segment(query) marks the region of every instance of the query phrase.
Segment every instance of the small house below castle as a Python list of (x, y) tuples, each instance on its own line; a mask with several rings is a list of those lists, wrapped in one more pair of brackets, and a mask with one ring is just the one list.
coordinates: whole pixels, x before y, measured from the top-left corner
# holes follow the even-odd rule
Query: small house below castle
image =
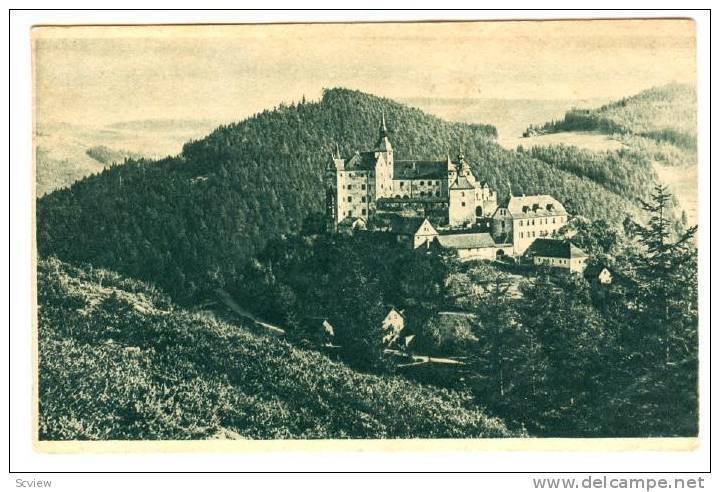
[(338, 233), (351, 234), (356, 231), (363, 230), (367, 230), (367, 221), (361, 217), (347, 217), (338, 223)]
[(422, 248), (440, 250), (450, 250), (456, 253), (461, 260), (481, 259), (494, 260), (500, 250), (505, 255), (506, 251), (497, 245), (490, 234), (481, 232), (449, 231), (439, 232), (433, 225), (428, 218), (418, 217), (397, 217), (392, 221), (391, 232), (396, 235), (398, 242), (414, 249)]
[(428, 246), (439, 233), (427, 218), (419, 217), (395, 217), (391, 224), (391, 231), (396, 237), (398, 242), (416, 249), (422, 246)]
[(406, 321), (404, 311), (396, 308), (392, 306), (382, 323), (382, 327), (384, 334), (382, 342), (389, 347), (396, 347), (404, 350), (408, 347), (414, 338), (414, 334), (409, 334), (406, 329)]
[(494, 241), (489, 233), (455, 233), (438, 235), (436, 241), (440, 247), (455, 251), (458, 257), (462, 260), (481, 259), (492, 260), (496, 259), (498, 248)]
[(534, 266), (544, 266), (563, 269), (573, 273), (582, 273), (585, 269), (588, 255), (582, 250), (567, 240), (557, 239), (537, 238), (526, 251), (526, 255), (532, 258)]

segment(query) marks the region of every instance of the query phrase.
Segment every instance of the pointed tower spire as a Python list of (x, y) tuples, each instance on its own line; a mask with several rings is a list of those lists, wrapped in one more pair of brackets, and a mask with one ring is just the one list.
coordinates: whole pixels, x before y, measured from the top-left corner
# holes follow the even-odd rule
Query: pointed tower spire
[(392, 152), (392, 147), (389, 141), (384, 111), (383, 112), (381, 118), (381, 122), (379, 132), (379, 136), (378, 141), (376, 145), (376, 150), (383, 152)]
[(339, 159), (340, 157), (340, 155), (339, 146), (337, 142), (335, 142), (335, 157)]

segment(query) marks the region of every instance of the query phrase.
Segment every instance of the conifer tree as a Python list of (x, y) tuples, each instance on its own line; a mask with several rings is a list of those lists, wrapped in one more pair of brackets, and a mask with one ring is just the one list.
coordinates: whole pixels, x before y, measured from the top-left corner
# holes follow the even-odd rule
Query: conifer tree
[[(657, 186), (650, 203), (643, 203), (643, 208), (651, 215), (647, 225), (632, 224), (629, 228), (635, 235), (641, 247), (629, 260), (624, 275), (632, 284), (627, 311), (624, 316), (629, 333), (624, 337), (624, 357), (616, 362), (625, 372), (624, 379), (631, 383), (619, 394), (611, 405), (629, 413), (630, 419), (642, 423), (643, 434), (666, 435), (690, 435), (697, 432), (697, 253), (692, 241), (697, 229), (696, 225), (677, 235), (673, 235), (670, 217), (671, 197), (666, 187)], [(626, 433), (631, 434), (638, 431), (629, 426)]]

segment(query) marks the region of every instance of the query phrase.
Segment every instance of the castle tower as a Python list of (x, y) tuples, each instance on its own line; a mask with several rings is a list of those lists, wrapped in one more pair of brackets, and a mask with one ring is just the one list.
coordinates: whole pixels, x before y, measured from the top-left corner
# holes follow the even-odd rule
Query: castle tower
[(466, 177), (472, 174), (471, 173), (470, 167), (468, 163), (465, 159), (464, 153), (460, 153), (457, 158), (459, 162), (460, 165), (458, 171), (459, 176), (464, 176)]
[(332, 233), (337, 232), (338, 216), (338, 164), (341, 168), (343, 163), (340, 158), (339, 151), (336, 144), (336, 151), (331, 153), (331, 158), (326, 163), (324, 175), (325, 199), (325, 210), (326, 230)]
[(379, 132), (379, 137), (375, 147), (375, 151), (385, 153), (392, 155), (392, 151), (392, 146), (389, 140), (388, 135), (384, 112), (382, 115), (380, 127)]
[(379, 137), (374, 149), (376, 162), (375, 165), (375, 174), (376, 182), (375, 190), (377, 198), (391, 197), (393, 192), (394, 164), (393, 149), (388, 137), (388, 133), (384, 114), (383, 112), (379, 132)]
[(455, 181), (457, 177), (457, 168), (456, 164), (452, 162), (452, 161), (448, 152), (446, 164), (447, 168), (447, 188), (449, 189)]
[(451, 227), (466, 227), (475, 224), (476, 199), (474, 186), (470, 183), (467, 177), (459, 173), (455, 181), (450, 187), (449, 191), (448, 210), (448, 222)]

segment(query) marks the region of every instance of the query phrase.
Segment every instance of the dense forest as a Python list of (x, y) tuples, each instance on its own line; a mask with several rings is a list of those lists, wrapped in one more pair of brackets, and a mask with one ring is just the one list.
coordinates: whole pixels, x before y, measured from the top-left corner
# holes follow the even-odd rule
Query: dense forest
[(651, 161), (644, 153), (627, 148), (615, 151), (595, 152), (578, 148), (573, 146), (557, 145), (550, 146), (534, 146), (528, 150), (519, 147), (518, 151), (582, 178), (586, 178), (622, 196), (632, 197), (638, 200), (649, 200), (657, 180)]
[(178, 302), (191, 302), (238, 275), (240, 266), (264, 247), (267, 241), (300, 231), (307, 216), (320, 211), (323, 203), (322, 172), (335, 142), (345, 155), (373, 144), (381, 113), (386, 116), (398, 158), (438, 158), (462, 150), (471, 163), (475, 175), (497, 189), (501, 199), (513, 194), (549, 193), (559, 199), (573, 213), (618, 224), (628, 215), (640, 216), (641, 212), (636, 199), (616, 192), (632, 184), (602, 182), (564, 169), (524, 153), (504, 150), (495, 144), (493, 126), (449, 123), (392, 101), (345, 89), (326, 90), (321, 101), (284, 105), (233, 125), (220, 127), (206, 138), (188, 143), (179, 156), (158, 161), (128, 160), (37, 200), (37, 241), (40, 257), (55, 256), (70, 263), (84, 261), (154, 283), (170, 292)]
[[(300, 235), (270, 243), (227, 288), (246, 305), (255, 307), (257, 313), (285, 327), (293, 344), (316, 343), (321, 331), (319, 320), (330, 319), (335, 329), (334, 342), (344, 363), (361, 370), (391, 375), (396, 368), (383, 354), (381, 322), (391, 305), (401, 307), (413, 338), (412, 352), (438, 357), (459, 357), (467, 363), (460, 371), (404, 371), (406, 377), (428, 384), (466, 389), (479, 403), (514, 427), (522, 426), (535, 436), (593, 436), (694, 435), (697, 431), (697, 312), (696, 253), (692, 244), (693, 228), (675, 237), (666, 211), (671, 205), (671, 195), (658, 186), (643, 205), (651, 218), (646, 225), (628, 219), (621, 225), (575, 218), (559, 234), (573, 233), (573, 242), (591, 254), (586, 276), (559, 276), (550, 270), (527, 269), (523, 264), (501, 268), (496, 264), (459, 262), (452, 256), (425, 255), (399, 248), (375, 235), (335, 236)], [(599, 285), (596, 275), (602, 268), (610, 268), (615, 279), (610, 285)], [(461, 312), (458, 316), (438, 316), (443, 312)]]
[[(344, 89), (327, 90), (321, 100), (280, 106), (186, 144), (180, 155), (157, 161), (129, 159), (37, 200), (41, 437), (48, 439), (101, 439), (243, 437), (500, 437), (528, 433), (535, 436), (684, 436), (697, 434), (697, 262), (693, 228), (683, 231), (675, 219), (672, 197), (655, 183), (651, 156), (635, 148), (600, 154), (562, 146), (507, 151), (496, 145), (493, 126), (449, 123), (392, 101)], [(322, 171), (335, 143), (344, 155), (371, 145), (384, 112), (398, 158), (437, 158), (462, 150), (479, 180), (487, 180), (503, 200), (512, 194), (551, 194), (565, 204), (573, 219), (560, 231), (590, 255), (586, 276), (563, 276), (519, 262), (461, 263), (448, 254), (420, 254), (398, 247), (393, 238), (371, 233), (335, 237), (322, 233)], [(462, 360), (458, 370), (407, 370), (390, 355), (380, 323), (391, 305), (403, 310), (416, 353)], [(286, 340), (264, 337), (195, 307), (216, 296), (221, 288), (254, 314), (284, 327)], [(604, 267), (612, 271), (613, 283), (600, 286), (596, 274)], [(675, 144), (634, 135), (638, 139), (679, 149)], [(320, 329), (322, 319), (333, 324), (332, 336)]]
[[(243, 304), (286, 329), (286, 341), (255, 335), (241, 326), (223, 322), (207, 312), (182, 309), (158, 289), (90, 265), (74, 267), (52, 258), (39, 263), (41, 436), (50, 439), (204, 438), (217, 435), (251, 437), (430, 437), (507, 436), (516, 432), (539, 436), (685, 436), (697, 434), (697, 257), (692, 242), (694, 227), (673, 240), (667, 214), (671, 196), (658, 187), (643, 206), (651, 218), (645, 225), (628, 219), (621, 225), (575, 218), (559, 234), (572, 233), (574, 242), (591, 254), (586, 276), (561, 276), (549, 270), (523, 270), (523, 264), (460, 263), (451, 255), (419, 255), (372, 236), (325, 236), (307, 232), (271, 242), (224, 287)], [(386, 354), (381, 321), (391, 305), (403, 309), (416, 353), (459, 358), (464, 365), (450, 370), (406, 370)], [(613, 283), (601, 286), (595, 276), (601, 267), (612, 270)], [(324, 319), (332, 322), (331, 351), (319, 322)], [(438, 315), (445, 311), (465, 313), (452, 324)]]
[(189, 312), (174, 305), (166, 295), (138, 281), (92, 267), (74, 267), (51, 258), (38, 263), (40, 439), (61, 440), (250, 438), (261, 439), (294, 438), (407, 438), (514, 437), (524, 433), (510, 432), (500, 420), (488, 417), (468, 394), (420, 385), (395, 376), (382, 377), (356, 372), (314, 351), (297, 348), (281, 340), (256, 336), (241, 326), (220, 321), (210, 313)]

